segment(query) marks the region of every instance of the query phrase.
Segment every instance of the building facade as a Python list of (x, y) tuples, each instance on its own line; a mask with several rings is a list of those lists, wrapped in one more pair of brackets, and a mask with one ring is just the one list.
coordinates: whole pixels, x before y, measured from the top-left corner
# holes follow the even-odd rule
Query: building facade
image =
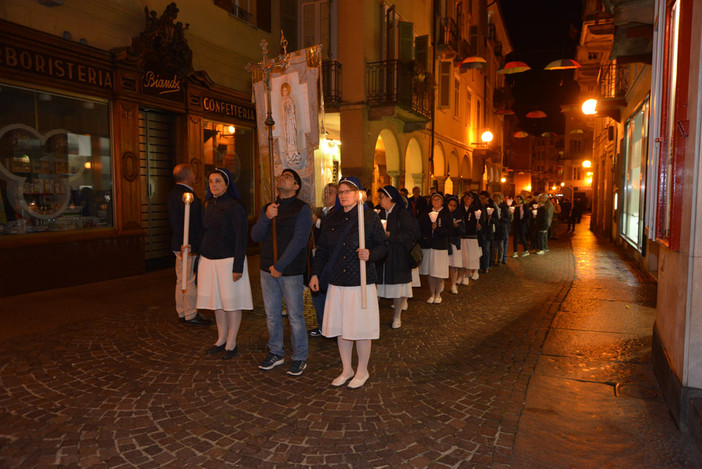
[(196, 170), (196, 193), (204, 194), (206, 171), (218, 165), (231, 169), (251, 217), (261, 198), (255, 180), (259, 177), (255, 133), (255, 114), (251, 102), (250, 77), (244, 65), (260, 60), (259, 40), (278, 41), (270, 32), (278, 20), (269, 2), (253, 2), (251, 11), (233, 7), (231, 2), (153, 1), (144, 9), (143, 4), (103, 1), (7, 1), (0, 11), (0, 106), (3, 110), (0, 125), (0, 264), (15, 267), (0, 287), (0, 296), (79, 284), (144, 272), (148, 262), (172, 257), (166, 203), (175, 163), (190, 162)]

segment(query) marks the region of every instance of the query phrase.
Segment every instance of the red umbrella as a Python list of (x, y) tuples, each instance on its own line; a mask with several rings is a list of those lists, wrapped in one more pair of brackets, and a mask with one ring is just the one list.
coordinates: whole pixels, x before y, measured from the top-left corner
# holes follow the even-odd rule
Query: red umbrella
[(461, 61), (459, 65), (459, 70), (464, 71), (468, 69), (477, 68), (484, 68), (487, 64), (487, 60), (482, 57), (478, 56), (470, 56)]
[(529, 136), (530, 135), (526, 132), (521, 130), (516, 132), (513, 135), (514, 138), (524, 138)]
[(535, 110), (528, 113), (527, 113), (525, 117), (535, 119), (548, 117), (547, 116), (545, 112), (539, 110)]
[(543, 70), (563, 70), (580, 68), (581, 64), (576, 61), (572, 59), (559, 59), (548, 64)]
[(519, 73), (527, 71), (532, 69), (525, 63), (518, 61), (512, 61), (514, 62), (509, 62), (504, 65), (502, 69), (498, 70), (497, 73), (504, 74), (512, 74)]
[(548, 131), (541, 133), (541, 137), (557, 137), (557, 134), (554, 132)]
[(514, 115), (515, 113), (513, 110), (509, 109), (502, 109), (495, 112), (496, 115)]

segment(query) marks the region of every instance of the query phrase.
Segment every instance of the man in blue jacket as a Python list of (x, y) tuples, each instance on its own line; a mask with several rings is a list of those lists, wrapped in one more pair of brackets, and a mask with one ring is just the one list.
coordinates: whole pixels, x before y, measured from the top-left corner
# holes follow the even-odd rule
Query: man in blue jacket
[[(251, 237), (254, 242), (262, 242), (260, 257), (260, 273), (262, 292), (267, 319), (269, 355), (259, 364), (259, 369), (270, 370), (284, 363), (284, 332), (282, 312), (282, 300), (284, 297), (290, 326), (292, 350), (292, 363), (287, 373), (294, 376), (301, 375), (305, 368), (308, 355), (308, 341), (305, 320), (303, 313), (304, 306), (303, 297), (303, 277), (307, 264), (307, 249), (312, 223), (312, 211), (308, 204), (297, 198), (302, 182), (298, 174), (293, 169), (285, 169), (277, 179), (278, 197), (274, 203), (268, 204), (262, 208), (256, 223), (252, 228)], [(277, 252), (277, 260), (274, 260), (272, 221), (276, 218)]]
[[(171, 243), (171, 248), (176, 258), (176, 278), (175, 297), (176, 309), (181, 321), (190, 326), (206, 326), (211, 324), (211, 320), (207, 319), (198, 313), (196, 308), (197, 290), (195, 283), (194, 267), (199, 249), (199, 244), (202, 233), (202, 208), (200, 199), (194, 194), (193, 187), (195, 181), (194, 172), (189, 164), (179, 164), (174, 167), (173, 174), (175, 184), (168, 197), (168, 203), (169, 219), (172, 232)], [(186, 291), (182, 290), (182, 259), (181, 247), (183, 243), (184, 225), (184, 215), (185, 205), (182, 199), (184, 194), (189, 192), (193, 194), (193, 202), (191, 203), (189, 225), (189, 243), (192, 247), (188, 257)]]

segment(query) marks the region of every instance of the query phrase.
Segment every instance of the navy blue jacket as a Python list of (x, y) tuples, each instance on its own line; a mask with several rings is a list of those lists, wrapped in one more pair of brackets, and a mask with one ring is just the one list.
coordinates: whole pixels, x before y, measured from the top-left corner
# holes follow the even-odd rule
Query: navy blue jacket
[(233, 273), (243, 273), (244, 261), (247, 247), (248, 235), (248, 220), (245, 209), (241, 202), (226, 193), (219, 197), (213, 197), (206, 200), (203, 209), (203, 224), (204, 230), (200, 247), (201, 254), (208, 259), (217, 259), (234, 258)]

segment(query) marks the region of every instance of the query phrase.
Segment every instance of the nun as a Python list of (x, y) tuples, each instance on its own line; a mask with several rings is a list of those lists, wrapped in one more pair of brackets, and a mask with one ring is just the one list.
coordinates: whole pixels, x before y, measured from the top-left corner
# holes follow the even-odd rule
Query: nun
[(432, 211), (423, 213), (419, 216), (419, 224), (421, 235), (420, 243), (423, 253), (423, 260), (420, 266), (420, 275), (428, 275), (430, 294), (427, 303), (438, 304), (442, 302), (441, 293), (443, 289), (444, 280), (449, 278), (449, 238), (452, 234), (454, 229), (453, 218), (448, 209), (444, 207), (444, 196), (439, 192), (433, 193), (430, 200)]
[(391, 185), (387, 185), (377, 191), (381, 208), (380, 217), (384, 223), (385, 233), (388, 240), (388, 254), (382, 262), (377, 264), (378, 286), (378, 297), (393, 299), (394, 316), (391, 327), (396, 329), (401, 327), (401, 314), (408, 298), (412, 297), (412, 281), (411, 250), (420, 237), (419, 228), (416, 220), (406, 208), (404, 199), (396, 188)]
[(198, 284), (197, 309), (214, 310), (218, 332), (218, 338), (214, 345), (205, 352), (209, 355), (222, 354), (222, 359), (231, 359), (238, 354), (237, 336), (242, 317), (242, 310), (253, 310), (253, 303), (247, 265), (246, 253), (248, 236), (248, 221), (246, 211), (235, 186), (230, 173), (227, 169), (216, 168), (208, 174), (208, 187), (203, 207), (203, 225), (204, 231), (200, 248), (201, 256), (198, 267)]

